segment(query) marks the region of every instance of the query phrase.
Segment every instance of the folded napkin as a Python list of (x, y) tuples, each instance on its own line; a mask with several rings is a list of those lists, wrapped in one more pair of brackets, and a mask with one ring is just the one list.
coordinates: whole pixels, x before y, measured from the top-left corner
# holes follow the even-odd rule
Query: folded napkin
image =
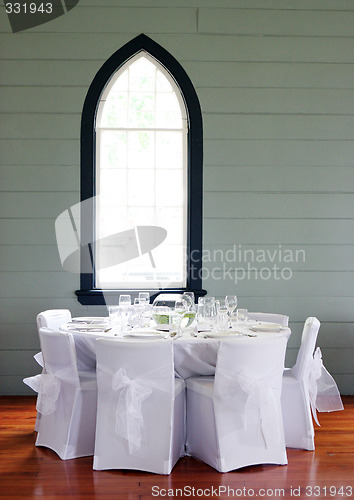
[(251, 331), (258, 332), (278, 332), (280, 331), (282, 327), (280, 324), (274, 323), (258, 323), (260, 324), (252, 325), (250, 328)]

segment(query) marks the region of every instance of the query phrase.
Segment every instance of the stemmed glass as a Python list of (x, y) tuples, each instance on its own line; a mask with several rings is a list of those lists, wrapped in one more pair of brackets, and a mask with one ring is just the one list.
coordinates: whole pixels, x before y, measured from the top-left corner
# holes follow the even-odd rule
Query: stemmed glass
[(216, 325), (217, 316), (216, 303), (215, 297), (204, 297), (203, 315), (207, 324), (211, 330), (212, 331), (213, 331)]
[(218, 326), (222, 329), (227, 328), (228, 326), (228, 306), (226, 301), (224, 300), (218, 300), (216, 301), (215, 302), (216, 306), (217, 318)]
[(116, 336), (121, 329), (121, 321), (120, 310), (118, 306), (108, 306), (109, 316), (109, 321), (110, 327), (113, 331)]
[(150, 296), (149, 292), (139, 292), (139, 299), (145, 300), (148, 305), (150, 302)]
[(127, 308), (127, 307), (131, 306), (131, 296), (129, 295), (120, 295), (119, 298), (119, 305), (123, 307), (123, 308)]
[(122, 316), (124, 319), (123, 325), (122, 325), (124, 330), (126, 330), (128, 325), (128, 309), (131, 305), (131, 296), (129, 295), (120, 295), (119, 298), (119, 305), (122, 309)]
[(186, 301), (184, 300), (180, 300), (175, 302), (175, 304), (174, 309), (170, 315), (170, 327), (169, 325), (170, 334), (179, 334), (181, 331), (181, 323), (184, 316), (187, 310), (188, 306)]
[(192, 310), (195, 305), (195, 299), (194, 292), (184, 292), (183, 295), (183, 300), (185, 300), (187, 302), (188, 310)]
[(134, 300), (134, 308), (137, 314), (138, 318), (138, 325), (141, 326), (142, 320), (142, 314), (146, 306), (146, 299), (136, 298)]
[(235, 295), (227, 295), (225, 298), (225, 302), (228, 312), (229, 318), (229, 322), (228, 324), (229, 328), (232, 328), (232, 324), (231, 319), (232, 314), (236, 308), (237, 306), (237, 296)]

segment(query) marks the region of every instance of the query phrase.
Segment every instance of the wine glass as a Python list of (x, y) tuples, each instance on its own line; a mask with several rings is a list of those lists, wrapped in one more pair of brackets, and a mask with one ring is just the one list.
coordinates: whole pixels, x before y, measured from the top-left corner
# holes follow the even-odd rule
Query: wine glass
[(204, 301), (203, 312), (203, 316), (208, 327), (209, 328), (213, 331), (216, 323), (217, 314), (215, 297), (205, 297)]
[(139, 299), (141, 299), (145, 300), (148, 305), (150, 302), (150, 296), (149, 292), (139, 292)]
[(109, 321), (110, 327), (116, 336), (120, 331), (121, 327), (121, 323), (120, 308), (117, 306), (108, 306), (109, 316)]
[(187, 307), (188, 311), (195, 311), (195, 307), (194, 294), (193, 292), (184, 292), (182, 301), (183, 300), (187, 303)]
[(218, 326), (222, 329), (227, 328), (228, 326), (228, 305), (226, 301), (227, 300), (218, 300), (214, 303), (216, 303), (217, 318)]
[(126, 331), (128, 327), (128, 309), (131, 305), (131, 296), (129, 295), (120, 295), (119, 298), (119, 305), (122, 310), (122, 327), (123, 331)]
[(232, 326), (231, 319), (232, 314), (236, 308), (237, 306), (237, 296), (235, 295), (227, 295), (225, 298), (225, 303), (228, 310), (229, 320), (229, 328), (233, 327)]
[(188, 306), (186, 301), (184, 300), (179, 300), (175, 302), (174, 310), (170, 316), (170, 334), (180, 334), (181, 332), (181, 323), (184, 316), (187, 310)]
[(123, 308), (127, 308), (127, 307), (131, 306), (131, 296), (129, 295), (120, 295), (119, 298), (119, 305), (123, 307)]
[(134, 308), (136, 312), (138, 319), (138, 325), (141, 326), (141, 321), (143, 310), (145, 309), (146, 303), (145, 299), (135, 298), (134, 301)]

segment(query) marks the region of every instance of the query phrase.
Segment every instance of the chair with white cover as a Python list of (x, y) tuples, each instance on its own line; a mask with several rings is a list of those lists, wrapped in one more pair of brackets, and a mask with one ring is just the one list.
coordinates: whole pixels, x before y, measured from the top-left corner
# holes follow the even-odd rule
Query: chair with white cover
[(43, 446), (54, 450), (63, 460), (85, 456), (93, 455), (94, 447), (97, 401), (97, 386), (95, 378), (86, 376), (80, 377), (77, 366), (74, 340), (71, 333), (63, 333), (41, 327), (39, 331), (40, 343), (43, 356), (44, 368), (42, 374), (24, 379), (25, 383), (38, 393), (36, 409), (41, 414), (36, 442), (36, 446)]
[(185, 429), (185, 385), (183, 380), (174, 378), (173, 348), (172, 342), (161, 340), (139, 342), (102, 338), (96, 340), (97, 366), (98, 401), (95, 449), (93, 466), (94, 470), (113, 469), (136, 469), (161, 474), (169, 474), (179, 458), (184, 455)]
[(253, 312), (249, 312), (247, 317), (251, 320), (263, 322), (267, 322), (279, 324), (283, 326), (288, 326), (289, 321), (289, 317), (285, 315), (271, 313)]
[(48, 328), (54, 330), (58, 330), (61, 325), (68, 322), (72, 319), (70, 310), (66, 309), (54, 309), (48, 310), (42, 312), (38, 314), (36, 319), (37, 323), (38, 329), (42, 327)]
[[(44, 311), (38, 314), (36, 319), (38, 331), (39, 333), (39, 328), (43, 327), (48, 328), (54, 330), (58, 330), (61, 325), (70, 321), (71, 321), (71, 312), (67, 309), (53, 309)], [(43, 359), (42, 352), (38, 352), (34, 357), (35, 361), (43, 368)], [(40, 415), (37, 411), (37, 415), (34, 430), (38, 433)]]
[(321, 352), (319, 347), (314, 352), (320, 325), (319, 319), (310, 316), (305, 322), (302, 334), (301, 343), (296, 362), (292, 368), (286, 368), (283, 375), (282, 404), (285, 438), (287, 447), (309, 450), (315, 450), (314, 435), (314, 428), (312, 416), (319, 426), (316, 411), (334, 411), (344, 409), (335, 381), (323, 365)]
[(221, 473), (251, 465), (269, 463), (282, 465), (287, 464), (287, 459), (283, 429), (280, 396), (285, 354), (287, 339), (282, 335), (253, 338), (243, 337), (223, 341), (220, 346), (216, 366), (215, 377), (192, 377), (186, 380), (187, 392), (187, 428), (186, 449), (187, 453), (211, 466)]

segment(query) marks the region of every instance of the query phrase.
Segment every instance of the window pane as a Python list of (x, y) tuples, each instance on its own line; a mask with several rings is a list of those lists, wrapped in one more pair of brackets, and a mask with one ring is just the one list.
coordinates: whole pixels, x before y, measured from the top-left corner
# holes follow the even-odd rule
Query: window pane
[(153, 168), (155, 165), (155, 143), (154, 139), (155, 133), (153, 132), (144, 131), (140, 132), (128, 132), (128, 164), (129, 168)]
[(104, 106), (104, 110), (101, 125), (104, 127), (116, 127), (114, 128), (123, 127), (127, 126), (128, 116), (128, 92), (123, 92), (111, 94), (108, 98)]
[(179, 103), (177, 98), (174, 93), (158, 93), (156, 96), (156, 128), (182, 128), (182, 120)]
[(161, 170), (157, 171), (156, 178), (156, 193), (155, 197), (157, 205), (163, 208), (168, 207), (175, 206), (179, 207), (183, 206), (184, 199), (183, 182), (183, 172), (179, 169), (173, 170), (167, 169), (169, 170)]
[(129, 127), (136, 128), (150, 128), (154, 126), (155, 112), (155, 93), (139, 93), (135, 92), (129, 94), (129, 116), (128, 121)]
[(131, 64), (129, 68), (129, 89), (134, 92), (135, 91), (155, 91), (156, 67), (149, 60), (144, 57), (140, 57), (140, 58)]
[(156, 79), (156, 88), (157, 92), (173, 92), (173, 88), (172, 86), (168, 80), (163, 74), (161, 71), (157, 70)]
[(168, 131), (170, 132), (156, 132), (156, 168), (167, 169), (175, 169), (180, 167), (184, 160), (183, 157), (183, 132)]
[(126, 168), (128, 159), (127, 142), (127, 132), (114, 132), (105, 130), (100, 133), (99, 144), (99, 150), (100, 154), (99, 161), (99, 168)]
[(154, 169), (129, 169), (128, 174), (128, 198), (127, 202), (129, 206), (155, 206), (155, 186)]
[[(161, 65), (141, 54), (121, 68), (104, 93), (98, 110), (97, 131), (97, 173), (96, 230), (97, 239), (96, 250), (97, 263), (96, 280), (101, 288), (118, 288), (185, 286), (186, 266), (184, 255), (186, 244), (186, 212), (187, 168), (185, 148), (186, 138), (186, 110), (181, 105), (182, 99), (176, 96), (177, 87)], [(116, 265), (106, 266), (112, 255), (116, 256)], [(139, 232), (141, 227), (146, 228), (144, 233)]]

